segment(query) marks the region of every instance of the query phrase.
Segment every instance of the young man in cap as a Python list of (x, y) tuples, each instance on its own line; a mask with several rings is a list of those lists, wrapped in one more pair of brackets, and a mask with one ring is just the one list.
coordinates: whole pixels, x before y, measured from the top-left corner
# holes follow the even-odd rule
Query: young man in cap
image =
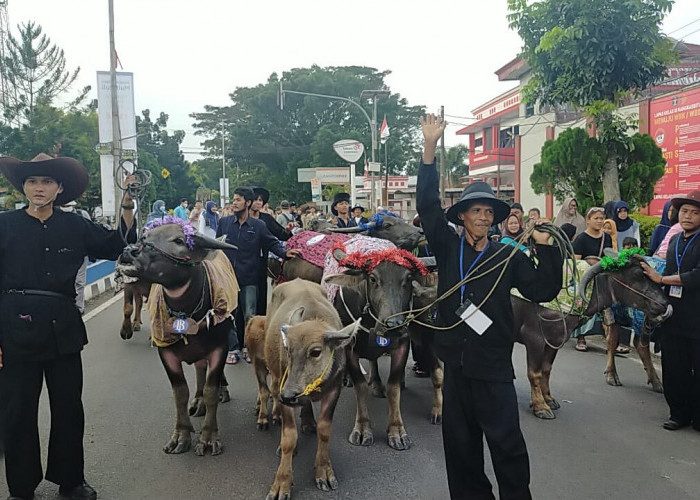
[[(5, 416), (4, 438), (6, 475), (11, 498), (32, 498), (43, 476), (37, 423), (39, 397), (46, 378), (51, 414), (51, 422), (46, 479), (59, 485), (61, 496), (76, 499), (95, 499), (96, 491), (85, 482), (83, 442), (84, 415), (81, 397), (83, 380), (81, 352), (87, 342), (86, 329), (75, 303), (75, 285), (76, 275), (86, 255), (112, 260), (118, 257), (126, 244), (121, 235), (126, 232), (128, 242), (136, 242), (136, 234), (132, 227), (134, 205), (128, 194), (123, 197), (121, 230), (111, 231), (76, 214), (54, 209), (80, 196), (87, 188), (89, 180), (87, 171), (76, 159), (56, 158), (41, 154), (27, 162), (11, 158), (0, 158), (0, 170), (14, 187), (24, 193), (29, 203), (24, 208), (0, 214), (0, 372), (0, 410)], [(130, 175), (126, 180), (127, 185), (135, 180)]]
[[(511, 499), (529, 499), (529, 459), (524, 439), (520, 430), (512, 364), (513, 334), (513, 316), (509, 291), (514, 287), (533, 302), (546, 302), (556, 297), (562, 281), (562, 261), (558, 250), (548, 245), (549, 235), (536, 231), (533, 236), (536, 244), (537, 265), (524, 252), (499, 251), (503, 246), (488, 239), (487, 234), (493, 224), (503, 221), (510, 213), (510, 206), (495, 197), (490, 186), (483, 182), (472, 183), (463, 192), (459, 201), (444, 214), (438, 194), (438, 175), (435, 165), (435, 150), (446, 124), (438, 117), (428, 115), (421, 122), (424, 139), (424, 150), (417, 183), (417, 207), (425, 233), (438, 265), (438, 297), (470, 275), (472, 279), (438, 304), (438, 324), (451, 330), (435, 332), (435, 348), (444, 363), (443, 441), (450, 494), (453, 499), (493, 499), (492, 486), (484, 472), (483, 440), (485, 436), (488, 443), (501, 497)], [(448, 228), (448, 221), (464, 227), (461, 238)]]
[(276, 218), (278, 224), (283, 227), (287, 227), (291, 223), (296, 223), (295, 217), (291, 210), (290, 201), (284, 200), (280, 202), (280, 207), (282, 211)]
[(357, 227), (357, 224), (353, 218), (349, 216), (350, 196), (348, 193), (335, 193), (331, 207), (331, 211), (336, 219), (336, 224), (338, 228)]
[[(278, 239), (274, 237), (262, 220), (250, 217), (250, 207), (256, 197), (252, 189), (247, 187), (239, 187), (234, 190), (233, 203), (234, 215), (222, 218), (218, 224), (216, 237), (226, 236), (225, 242), (238, 246), (237, 250), (224, 250), (235, 271), (240, 288), (238, 304), (242, 309), (244, 327), (252, 316), (256, 314), (257, 298), (261, 259), (261, 252), (265, 253), (271, 252), (283, 259), (288, 259), (298, 254), (298, 250), (287, 251)], [(227, 359), (227, 364), (236, 364), (240, 357), (240, 348), (242, 348), (245, 361), (250, 362), (245, 346), (244, 329), (240, 329), (230, 340), (229, 351)]]
[(370, 220), (363, 216), (365, 209), (361, 204), (357, 203), (352, 207), (352, 213), (353, 219), (358, 227), (360, 223), (368, 223)]
[(673, 314), (659, 327), (662, 340), (662, 363), (664, 394), (670, 410), (670, 417), (662, 424), (665, 429), (674, 431), (692, 424), (695, 430), (700, 431), (700, 330), (697, 312), (700, 307), (700, 236), (700, 191), (694, 191), (686, 196), (672, 199), (672, 206), (678, 210), (678, 220), (683, 232), (671, 237), (666, 258), (666, 266), (663, 276), (647, 265), (643, 264), (645, 274), (653, 281), (663, 286), (673, 310)]

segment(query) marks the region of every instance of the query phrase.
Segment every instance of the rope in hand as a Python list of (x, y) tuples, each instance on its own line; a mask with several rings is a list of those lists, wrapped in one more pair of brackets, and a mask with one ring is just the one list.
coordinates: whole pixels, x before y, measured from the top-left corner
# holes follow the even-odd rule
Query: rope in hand
[[(566, 284), (573, 277), (574, 283), (578, 283), (578, 271), (576, 267), (573, 248), (570, 240), (560, 228), (548, 222), (528, 228), (514, 241), (514, 245), (504, 245), (493, 254), (475, 267), (467, 276), (426, 306), (401, 312), (387, 317), (387, 320), (395, 316), (408, 315), (407, 323), (412, 321), (422, 326), (436, 330), (451, 330), (463, 322), (462, 318), (449, 327), (441, 327), (425, 323), (417, 319), (417, 317), (460, 289), (462, 285), (481, 278), (501, 267), (501, 270), (494, 284), (484, 298), (476, 308), (476, 310), (480, 309), (491, 296), (502, 279), (508, 264), (519, 250), (520, 244), (526, 244), (532, 250), (534, 246), (533, 234), (535, 230), (550, 234), (554, 242), (566, 264), (565, 268)], [(480, 273), (484, 266), (504, 251), (509, 251), (508, 257)], [(574, 287), (574, 297), (577, 292)]]
[[(131, 198), (135, 208), (133, 212), (133, 221), (132, 226), (135, 225), (137, 235), (141, 233), (142, 226), (141, 222), (142, 208), (145, 202), (145, 196), (147, 189), (151, 182), (152, 175), (150, 171), (138, 168), (138, 166), (133, 160), (120, 158), (116, 163), (113, 171), (115, 186), (122, 191), (122, 195), (119, 201), (116, 223), (123, 241), (127, 243), (126, 236), (130, 228), (125, 232), (122, 228), (121, 222), (124, 210), (123, 205), (127, 192)], [(136, 178), (136, 181), (128, 185), (124, 184), (125, 177), (132, 175)]]

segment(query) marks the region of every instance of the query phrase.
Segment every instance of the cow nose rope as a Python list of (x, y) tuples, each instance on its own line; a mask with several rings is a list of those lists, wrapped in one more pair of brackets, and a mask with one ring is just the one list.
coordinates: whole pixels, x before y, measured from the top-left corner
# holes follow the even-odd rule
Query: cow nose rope
[[(335, 349), (332, 349), (328, 360), (319, 376), (305, 387), (304, 391), (296, 397), (301, 397), (308, 396), (314, 392), (321, 392), (321, 386), (324, 376), (334, 361)], [(284, 385), (288, 377), (289, 366), (288, 364), (279, 383), (279, 392), (281, 393)]]

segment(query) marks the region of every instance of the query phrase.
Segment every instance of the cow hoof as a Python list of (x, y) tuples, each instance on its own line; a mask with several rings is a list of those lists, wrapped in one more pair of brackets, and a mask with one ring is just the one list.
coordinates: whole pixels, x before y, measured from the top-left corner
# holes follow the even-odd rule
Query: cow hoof
[(652, 390), (655, 392), (664, 394), (664, 390), (663, 385), (660, 381), (656, 380), (658, 381), (653, 381), (649, 382), (652, 386)]
[(430, 423), (434, 425), (440, 425), (442, 421), (442, 414), (438, 413), (431, 413), (430, 419)]
[(380, 384), (370, 384), (370, 387), (371, 393), (374, 397), (381, 398), (385, 398), (387, 397), (386, 393), (386, 389), (384, 385)]
[(348, 375), (346, 373), (343, 377), (343, 386), (346, 387), (353, 387), (354, 385), (352, 378)]
[(546, 409), (534, 410), (533, 411), (534, 415), (538, 418), (547, 420), (556, 418), (556, 416), (550, 407)]
[(133, 325), (133, 331), (135, 332), (139, 332), (141, 329), (141, 324), (139, 323), (137, 323)]
[(191, 449), (191, 441), (188, 439), (182, 440), (178, 440), (172, 439), (164, 446), (163, 451), (168, 454), (179, 454), (187, 452)]
[(131, 327), (129, 327), (123, 326), (120, 331), (120, 335), (123, 340), (127, 340), (131, 339), (133, 335), (133, 331)]
[(266, 420), (265, 422), (258, 422), (257, 425), (257, 429), (263, 431), (265, 431), (269, 430), (269, 424)]
[(551, 399), (553, 400), (547, 401), (546, 400), (547, 404), (551, 410), (557, 410), (561, 408), (561, 405), (555, 399)]
[(354, 429), (349, 436), (348, 440), (352, 444), (356, 446), (371, 446), (374, 441), (373, 433), (368, 428), (362, 431)]
[(192, 400), (189, 409), (189, 415), (193, 417), (203, 417), (206, 413), (206, 406), (202, 398), (196, 398)]
[(216, 456), (221, 454), (223, 451), (223, 445), (222, 447), (220, 440), (216, 440), (211, 443), (211, 446), (212, 456)]
[(408, 450), (411, 446), (411, 441), (407, 434), (405, 433), (399, 436), (393, 435), (388, 436), (388, 443), (391, 448), (395, 450), (400, 451)]
[(332, 470), (328, 479), (322, 478), (316, 478), (316, 484), (317, 488), (323, 491), (328, 492), (332, 490), (336, 490), (338, 487), (338, 483), (336, 479), (333, 475)]
[(272, 426), (281, 425), (281, 419), (282, 418), (273, 416), (271, 419)]
[(315, 434), (317, 429), (315, 421), (311, 423), (302, 423), (301, 428), (302, 435), (303, 434)]
[[(266, 500), (291, 500), (291, 491), (281, 492), (282, 488), (275, 483), (266, 497)], [(284, 488), (289, 490), (291, 487), (291, 485)]]
[(222, 403), (226, 403), (231, 401), (230, 392), (225, 388), (220, 390), (219, 397), (219, 402)]
[(606, 382), (608, 385), (615, 386), (622, 386), (622, 383), (621, 383), (617, 374), (612, 375), (608, 374), (607, 376), (606, 374)]

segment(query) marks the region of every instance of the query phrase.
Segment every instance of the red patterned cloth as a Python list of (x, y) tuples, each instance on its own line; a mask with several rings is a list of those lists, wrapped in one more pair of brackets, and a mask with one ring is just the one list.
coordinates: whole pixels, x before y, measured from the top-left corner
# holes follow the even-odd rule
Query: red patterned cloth
[(340, 233), (328, 235), (311, 231), (301, 231), (292, 237), (285, 243), (286, 250), (297, 249), (301, 250), (301, 257), (306, 261), (320, 268), (324, 268), (325, 260), (326, 256), (336, 243), (348, 241), (351, 237), (349, 235)]

